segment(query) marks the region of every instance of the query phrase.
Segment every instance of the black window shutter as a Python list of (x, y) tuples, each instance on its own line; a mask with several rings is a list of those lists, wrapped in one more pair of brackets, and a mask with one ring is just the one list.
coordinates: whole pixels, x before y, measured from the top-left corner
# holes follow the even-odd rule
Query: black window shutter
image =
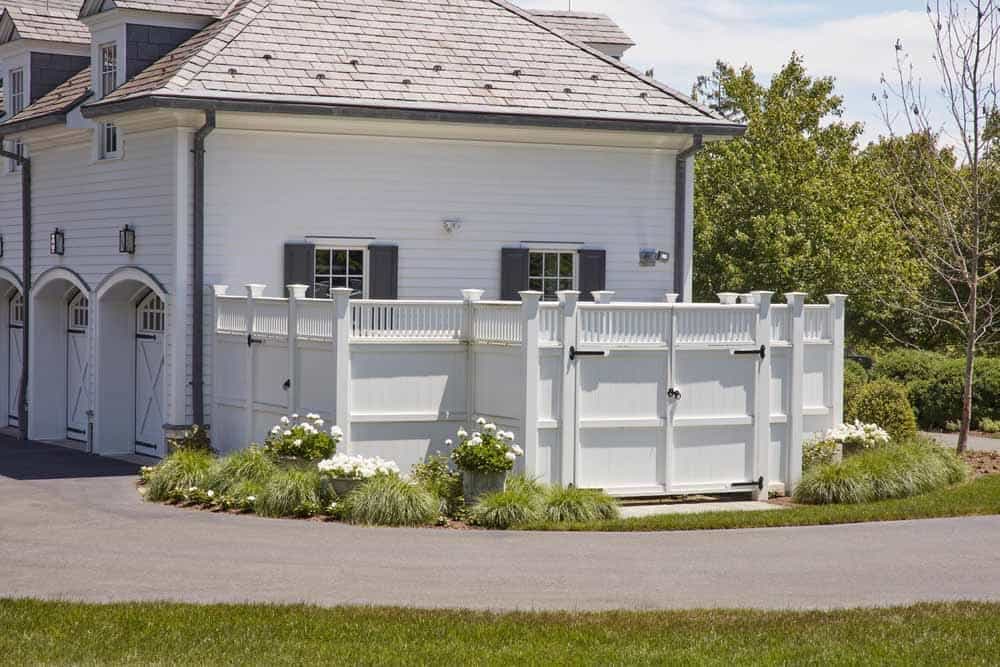
[(286, 243), (284, 249), (284, 284), (282, 288), (283, 293), (287, 286), (295, 284), (308, 285), (307, 297), (314, 298), (315, 262), (315, 245), (307, 243)]
[(398, 299), (398, 246), (392, 245), (370, 245), (369, 250), (369, 299), (394, 300)]
[(520, 301), (519, 291), (529, 290), (529, 250), (525, 248), (503, 248), (501, 258), (501, 301)]
[(593, 301), (592, 291), (604, 291), (606, 287), (606, 250), (583, 249), (579, 251), (579, 278), (578, 282), (581, 301)]

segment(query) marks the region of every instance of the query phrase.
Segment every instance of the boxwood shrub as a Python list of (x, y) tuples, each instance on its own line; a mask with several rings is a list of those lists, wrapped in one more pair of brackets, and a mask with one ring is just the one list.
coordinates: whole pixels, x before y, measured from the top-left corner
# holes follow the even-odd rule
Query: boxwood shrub
[(917, 434), (917, 424), (914, 411), (910, 404), (906, 388), (902, 384), (888, 380), (876, 380), (863, 386), (855, 397), (845, 408), (846, 421), (851, 422), (858, 420), (864, 423), (876, 424), (885, 430), (894, 441), (899, 442), (911, 439)]

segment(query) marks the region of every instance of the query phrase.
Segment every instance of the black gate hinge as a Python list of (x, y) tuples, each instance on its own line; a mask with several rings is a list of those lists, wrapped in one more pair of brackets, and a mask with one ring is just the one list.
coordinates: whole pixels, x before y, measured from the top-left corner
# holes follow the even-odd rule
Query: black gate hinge
[(734, 350), (733, 353), (735, 355), (759, 355), (762, 360), (766, 358), (767, 349), (765, 345), (761, 345), (759, 349), (747, 350)]
[(255, 344), (261, 344), (264, 342), (263, 339), (259, 339), (253, 338), (252, 334), (248, 334), (247, 339), (247, 343), (248, 347), (252, 347)]

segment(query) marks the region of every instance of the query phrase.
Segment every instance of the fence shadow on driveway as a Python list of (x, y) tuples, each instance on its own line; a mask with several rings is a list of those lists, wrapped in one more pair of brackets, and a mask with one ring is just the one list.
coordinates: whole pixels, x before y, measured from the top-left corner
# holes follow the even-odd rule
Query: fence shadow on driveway
[(0, 476), (23, 481), (33, 480), (131, 476), (138, 475), (140, 465), (98, 456), (55, 445), (0, 436)]

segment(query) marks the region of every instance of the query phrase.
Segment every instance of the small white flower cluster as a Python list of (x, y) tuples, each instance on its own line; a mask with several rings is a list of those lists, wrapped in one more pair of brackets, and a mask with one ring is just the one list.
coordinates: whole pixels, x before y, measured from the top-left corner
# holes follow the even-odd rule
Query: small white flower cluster
[(876, 424), (867, 424), (857, 420), (852, 424), (841, 424), (829, 430), (815, 440), (830, 441), (860, 449), (871, 449), (889, 443), (890, 437), (888, 433)]
[(379, 457), (369, 458), (358, 455), (350, 455), (342, 453), (337, 453), (332, 458), (321, 461), (317, 464), (319, 471), (340, 479), (368, 479), (380, 475), (400, 475), (400, 469), (394, 461), (386, 460)]
[[(290, 417), (286, 416), (281, 417), (278, 424), (271, 429), (271, 434), (275, 436), (282, 436), (289, 437), (293, 435), (294, 429), (298, 429), (301, 434), (308, 435), (317, 435), (325, 425), (325, 421), (317, 414), (309, 413), (301, 422), (299, 414), (292, 414)], [(330, 430), (330, 434), (336, 438), (342, 438), (343, 432), (339, 426), (333, 426)], [(300, 423), (293, 424), (296, 420)]]

